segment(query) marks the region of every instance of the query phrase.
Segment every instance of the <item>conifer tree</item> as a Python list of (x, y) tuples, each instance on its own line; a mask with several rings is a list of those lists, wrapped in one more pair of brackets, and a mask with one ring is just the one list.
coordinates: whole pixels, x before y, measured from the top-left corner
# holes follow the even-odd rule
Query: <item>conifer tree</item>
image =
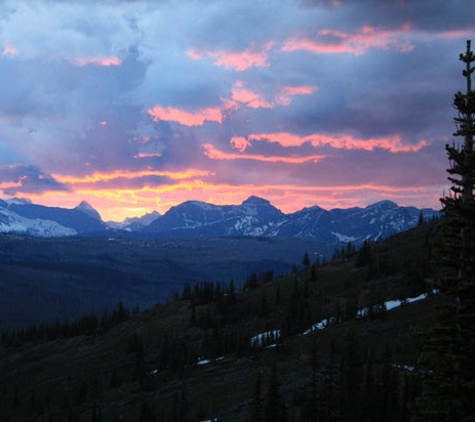
[(260, 375), (257, 379), (255, 384), (253, 397), (250, 410), (250, 422), (262, 422), (263, 417), (261, 388), (261, 380)]
[(310, 260), (309, 256), (308, 251), (305, 251), (302, 261), (302, 265), (307, 266), (311, 265), (310, 264)]
[(269, 388), (267, 392), (266, 397), (264, 404), (264, 422), (286, 422), (287, 418), (285, 404), (282, 398), (280, 390), (280, 382), (277, 373), (277, 368), (274, 362), (272, 367), (270, 377), (269, 384)]
[(459, 145), (446, 146), (450, 166), (448, 170), (451, 187), (450, 194), (442, 199), (443, 213), (442, 227), (445, 236), (441, 252), (441, 258), (450, 273), (436, 282), (436, 287), (449, 298), (449, 303), (438, 311), (436, 323), (426, 334), (426, 341), (421, 360), (426, 388), (425, 392), (418, 401), (413, 417), (413, 421), (460, 421), (471, 420), (475, 414), (475, 233), (475, 155), (473, 138), (475, 134), (475, 93), (472, 87), (471, 76), (475, 70), (475, 56), (471, 49), (471, 42), (467, 41), (465, 54), (460, 54), (460, 60), (466, 65), (462, 73), (466, 80), (466, 93), (456, 92), (454, 99), (454, 106), (459, 114), (454, 118), (457, 129), (454, 135), (463, 139), (463, 143)]
[(139, 422), (155, 422), (158, 420), (157, 419), (154, 413), (153, 409), (148, 402), (144, 401), (143, 400), (142, 405), (141, 412), (139, 418)]
[(342, 382), (343, 419), (345, 421), (352, 421), (357, 420), (360, 416), (360, 409), (361, 381), (363, 378), (363, 368), (359, 340), (355, 328), (350, 328), (347, 334), (345, 356), (343, 367)]
[(318, 347), (316, 341), (314, 341), (311, 348), (311, 354), (310, 359), (312, 375), (311, 380), (307, 388), (305, 400), (301, 413), (301, 420), (305, 422), (310, 421), (320, 421), (321, 419), (319, 413), (320, 407), (318, 401), (318, 396), (321, 385), (320, 385)]

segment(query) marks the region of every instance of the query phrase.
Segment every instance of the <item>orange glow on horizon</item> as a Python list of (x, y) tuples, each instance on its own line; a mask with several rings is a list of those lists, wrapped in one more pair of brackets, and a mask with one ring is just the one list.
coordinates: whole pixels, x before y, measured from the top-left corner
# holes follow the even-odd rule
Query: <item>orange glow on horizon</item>
[(128, 217), (138, 217), (153, 211), (163, 214), (171, 207), (189, 200), (196, 200), (221, 205), (239, 204), (251, 195), (255, 195), (265, 198), (284, 213), (293, 213), (303, 208), (317, 205), (325, 209), (357, 207), (363, 207), (383, 199), (391, 199), (399, 205), (440, 208), (438, 200), (442, 191), (443, 186), (417, 186), (398, 187), (374, 184), (331, 186), (298, 186), (285, 184), (281, 185), (238, 185), (206, 183), (200, 179), (177, 184), (135, 189), (79, 189), (73, 192), (62, 192), (52, 191), (39, 194), (22, 194), (17, 196), (28, 199), (39, 204), (72, 208), (79, 204), (81, 200), (85, 200), (98, 210), (104, 221), (121, 221)]

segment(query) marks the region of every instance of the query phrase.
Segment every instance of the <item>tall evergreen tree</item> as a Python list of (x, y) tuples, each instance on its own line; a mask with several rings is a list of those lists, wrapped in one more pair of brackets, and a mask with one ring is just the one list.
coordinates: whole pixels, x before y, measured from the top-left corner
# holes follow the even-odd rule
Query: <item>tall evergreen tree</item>
[(267, 392), (264, 404), (264, 422), (286, 422), (287, 418), (285, 404), (282, 398), (280, 390), (280, 382), (277, 373), (277, 368), (274, 362), (272, 367), (270, 377), (269, 384), (269, 388)]
[(343, 420), (348, 422), (360, 420), (361, 392), (361, 381), (363, 378), (363, 363), (361, 357), (361, 352), (359, 340), (355, 328), (350, 328), (347, 334), (345, 358), (343, 366), (342, 383)]
[(311, 348), (311, 355), (310, 359), (312, 374), (311, 380), (307, 388), (305, 400), (301, 414), (301, 419), (303, 422), (312, 421), (312, 422), (321, 420), (319, 413), (320, 407), (318, 401), (318, 396), (321, 385), (320, 382), (318, 348), (316, 341), (314, 341)]
[(466, 90), (455, 94), (454, 105), (458, 113), (455, 121), (457, 129), (453, 136), (463, 137), (463, 143), (459, 145), (446, 146), (450, 166), (448, 170), (451, 187), (450, 194), (441, 200), (443, 207), (443, 231), (445, 235), (441, 252), (441, 258), (450, 273), (436, 282), (436, 287), (449, 298), (449, 303), (438, 311), (436, 323), (426, 334), (426, 341), (421, 360), (426, 388), (425, 392), (418, 401), (413, 417), (413, 421), (463, 421), (474, 420), (475, 410), (475, 229), (475, 155), (473, 138), (475, 134), (475, 93), (472, 87), (471, 76), (475, 69), (472, 65), (475, 61), (475, 56), (471, 49), (471, 42), (467, 40), (466, 53), (460, 55), (460, 60), (466, 65), (462, 73), (466, 80)]
[(309, 256), (308, 251), (305, 251), (302, 261), (302, 265), (307, 266), (311, 265), (310, 264), (310, 260)]
[(249, 422), (262, 422), (263, 416), (262, 403), (261, 384), (261, 380), (260, 375), (257, 379), (255, 384), (253, 397), (250, 410), (250, 415)]

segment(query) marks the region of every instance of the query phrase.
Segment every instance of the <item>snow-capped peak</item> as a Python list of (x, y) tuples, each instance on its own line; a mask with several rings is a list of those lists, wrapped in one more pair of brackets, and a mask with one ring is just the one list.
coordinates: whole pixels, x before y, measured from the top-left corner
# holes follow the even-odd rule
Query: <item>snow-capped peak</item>
[(79, 205), (75, 207), (75, 209), (84, 213), (90, 216), (101, 221), (102, 221), (101, 217), (97, 210), (94, 209), (87, 201), (83, 200)]

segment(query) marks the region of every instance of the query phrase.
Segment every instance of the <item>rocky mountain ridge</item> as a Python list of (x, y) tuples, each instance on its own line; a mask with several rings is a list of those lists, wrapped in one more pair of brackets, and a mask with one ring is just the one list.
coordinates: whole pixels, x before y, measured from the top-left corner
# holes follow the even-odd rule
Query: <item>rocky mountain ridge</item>
[(0, 201), (0, 232), (20, 233), (42, 237), (58, 237), (78, 235), (106, 234), (154, 237), (237, 237), (241, 236), (264, 237), (300, 237), (315, 238), (323, 241), (361, 244), (365, 239), (378, 240), (416, 226), (420, 218), (426, 220), (438, 217), (438, 212), (429, 208), (403, 207), (387, 200), (370, 205), (364, 208), (356, 207), (345, 209), (325, 210), (317, 206), (306, 208), (286, 215), (265, 199), (255, 196), (251, 196), (239, 205), (216, 205), (199, 201), (186, 201), (172, 208), (163, 215), (154, 212), (139, 218), (130, 218), (121, 223), (102, 221), (99, 213), (85, 201), (72, 209), (43, 206), (20, 200)]
[(176, 206), (144, 228), (145, 233), (166, 237), (185, 237), (261, 236), (268, 237), (307, 237), (326, 241), (346, 243), (350, 241), (360, 245), (365, 239), (378, 240), (416, 226), (421, 218), (427, 220), (438, 217), (439, 213), (431, 209), (419, 209), (415, 207), (401, 207), (393, 202), (386, 200), (368, 206), (364, 208), (334, 209), (328, 211), (316, 206), (288, 214), (283, 213), (266, 200), (252, 195), (240, 205), (229, 205), (219, 206), (197, 201), (188, 201)]

